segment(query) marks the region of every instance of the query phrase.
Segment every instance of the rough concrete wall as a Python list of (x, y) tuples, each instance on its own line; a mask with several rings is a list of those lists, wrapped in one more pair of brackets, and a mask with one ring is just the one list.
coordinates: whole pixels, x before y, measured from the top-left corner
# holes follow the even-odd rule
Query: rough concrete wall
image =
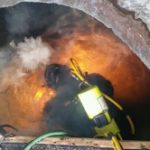
[(134, 20), (132, 16), (128, 14), (125, 14), (116, 7), (113, 4), (111, 0), (33, 0), (1, 0), (0, 3), (1, 7), (5, 7), (8, 6), (13, 5), (20, 2), (32, 2), (30, 1), (36, 2), (55, 3), (68, 6), (79, 9), (92, 16), (104, 24), (108, 27), (112, 29), (115, 34), (130, 47), (133, 52), (139, 57), (146, 66), (150, 69), (150, 40), (148, 34), (148, 32), (140, 21)]
[(142, 19), (142, 20), (146, 25), (147, 23), (147, 26), (150, 32), (150, 1), (148, 0), (118, 0), (118, 3), (121, 7), (127, 9), (125, 10), (134, 11), (135, 13), (135, 18), (138, 19), (138, 18)]

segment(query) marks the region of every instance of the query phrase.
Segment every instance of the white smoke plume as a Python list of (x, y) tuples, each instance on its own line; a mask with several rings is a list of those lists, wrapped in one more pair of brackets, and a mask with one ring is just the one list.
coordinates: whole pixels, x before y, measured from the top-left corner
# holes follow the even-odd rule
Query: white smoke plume
[(17, 50), (17, 54), (18, 56), (21, 61), (21, 63), (22, 67), (28, 70), (33, 70), (37, 69), (40, 65), (44, 65), (48, 64), (51, 54), (50, 47), (45, 43), (43, 43), (41, 38), (39, 37), (35, 38), (37, 39), (31, 38), (27, 39), (26, 37), (25, 40), (25, 41), (20, 43), (16, 46)]
[(0, 73), (1, 71), (0, 77), (0, 81), (1, 83), (0, 88), (0, 92), (1, 92), (5, 90), (11, 85), (16, 85), (20, 84), (23, 77), (39, 68), (39, 67), (47, 65), (50, 61), (50, 58), (53, 51), (51, 47), (46, 43), (43, 42), (40, 36), (35, 39), (31, 37), (32, 38), (25, 38), (24, 42), (21, 42), (16, 45), (11, 43), (11, 46), (10, 46), (13, 50), (13, 55), (9, 61), (10, 62), (5, 63), (5, 65), (2, 65), (1, 68)]

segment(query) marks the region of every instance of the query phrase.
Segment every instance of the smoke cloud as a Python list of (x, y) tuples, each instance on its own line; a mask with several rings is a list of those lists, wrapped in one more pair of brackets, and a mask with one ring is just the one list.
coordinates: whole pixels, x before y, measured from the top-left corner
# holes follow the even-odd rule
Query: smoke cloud
[(43, 43), (40, 37), (35, 38), (37, 39), (31, 38), (29, 39), (25, 38), (25, 42), (22, 42), (18, 44), (16, 48), (18, 49), (17, 54), (19, 58), (21, 61), (22, 67), (28, 70), (33, 70), (37, 69), (39, 65), (44, 65), (48, 64), (50, 56), (51, 56), (51, 54), (49, 50), (49, 46), (45, 43)]
[(21, 42), (16, 45), (13, 43), (12, 42), (6, 50), (6, 48), (1, 51), (0, 54), (1, 59), (0, 64), (1, 71), (0, 78), (1, 85), (0, 86), (0, 91), (2, 91), (9, 87), (9, 85), (16, 85), (20, 84), (21, 79), (29, 73), (49, 63), (52, 52), (53, 51), (52, 48), (45, 43), (43, 43), (41, 37), (38, 37), (35, 39), (31, 37), (32, 38), (25, 38), (24, 42)]

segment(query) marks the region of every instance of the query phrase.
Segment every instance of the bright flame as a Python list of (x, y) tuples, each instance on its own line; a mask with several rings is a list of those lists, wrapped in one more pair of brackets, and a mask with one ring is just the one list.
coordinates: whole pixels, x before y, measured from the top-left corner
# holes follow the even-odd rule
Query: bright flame
[(38, 89), (37, 90), (34, 96), (33, 100), (36, 102), (41, 101), (39, 100), (44, 100), (45, 96), (45, 95), (49, 96), (49, 98), (53, 97), (55, 94), (55, 92), (51, 89), (52, 90), (48, 90), (48, 88), (42, 87)]
[(45, 92), (45, 90), (41, 88), (42, 89), (38, 89), (37, 92), (36, 92), (34, 97), (35, 101), (39, 101), (44, 94)]

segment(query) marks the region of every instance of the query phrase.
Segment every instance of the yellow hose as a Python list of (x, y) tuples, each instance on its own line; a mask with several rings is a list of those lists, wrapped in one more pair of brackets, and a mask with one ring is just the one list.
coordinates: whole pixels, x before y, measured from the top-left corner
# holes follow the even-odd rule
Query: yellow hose
[(102, 92), (102, 94), (105, 98), (105, 99), (109, 101), (116, 106), (119, 110), (123, 111), (123, 107), (118, 103), (110, 97)]
[[(122, 106), (110, 97), (107, 95), (103, 93), (102, 93), (106, 100), (107, 100), (116, 106), (119, 110), (124, 111)], [(131, 130), (132, 134), (135, 134), (135, 127), (133, 122), (130, 116), (128, 115), (126, 115), (126, 120), (127, 118), (128, 122), (130, 125)]]
[(123, 149), (118, 139), (116, 138), (118, 137), (112, 136), (112, 140), (114, 148), (114, 150), (123, 150)]

